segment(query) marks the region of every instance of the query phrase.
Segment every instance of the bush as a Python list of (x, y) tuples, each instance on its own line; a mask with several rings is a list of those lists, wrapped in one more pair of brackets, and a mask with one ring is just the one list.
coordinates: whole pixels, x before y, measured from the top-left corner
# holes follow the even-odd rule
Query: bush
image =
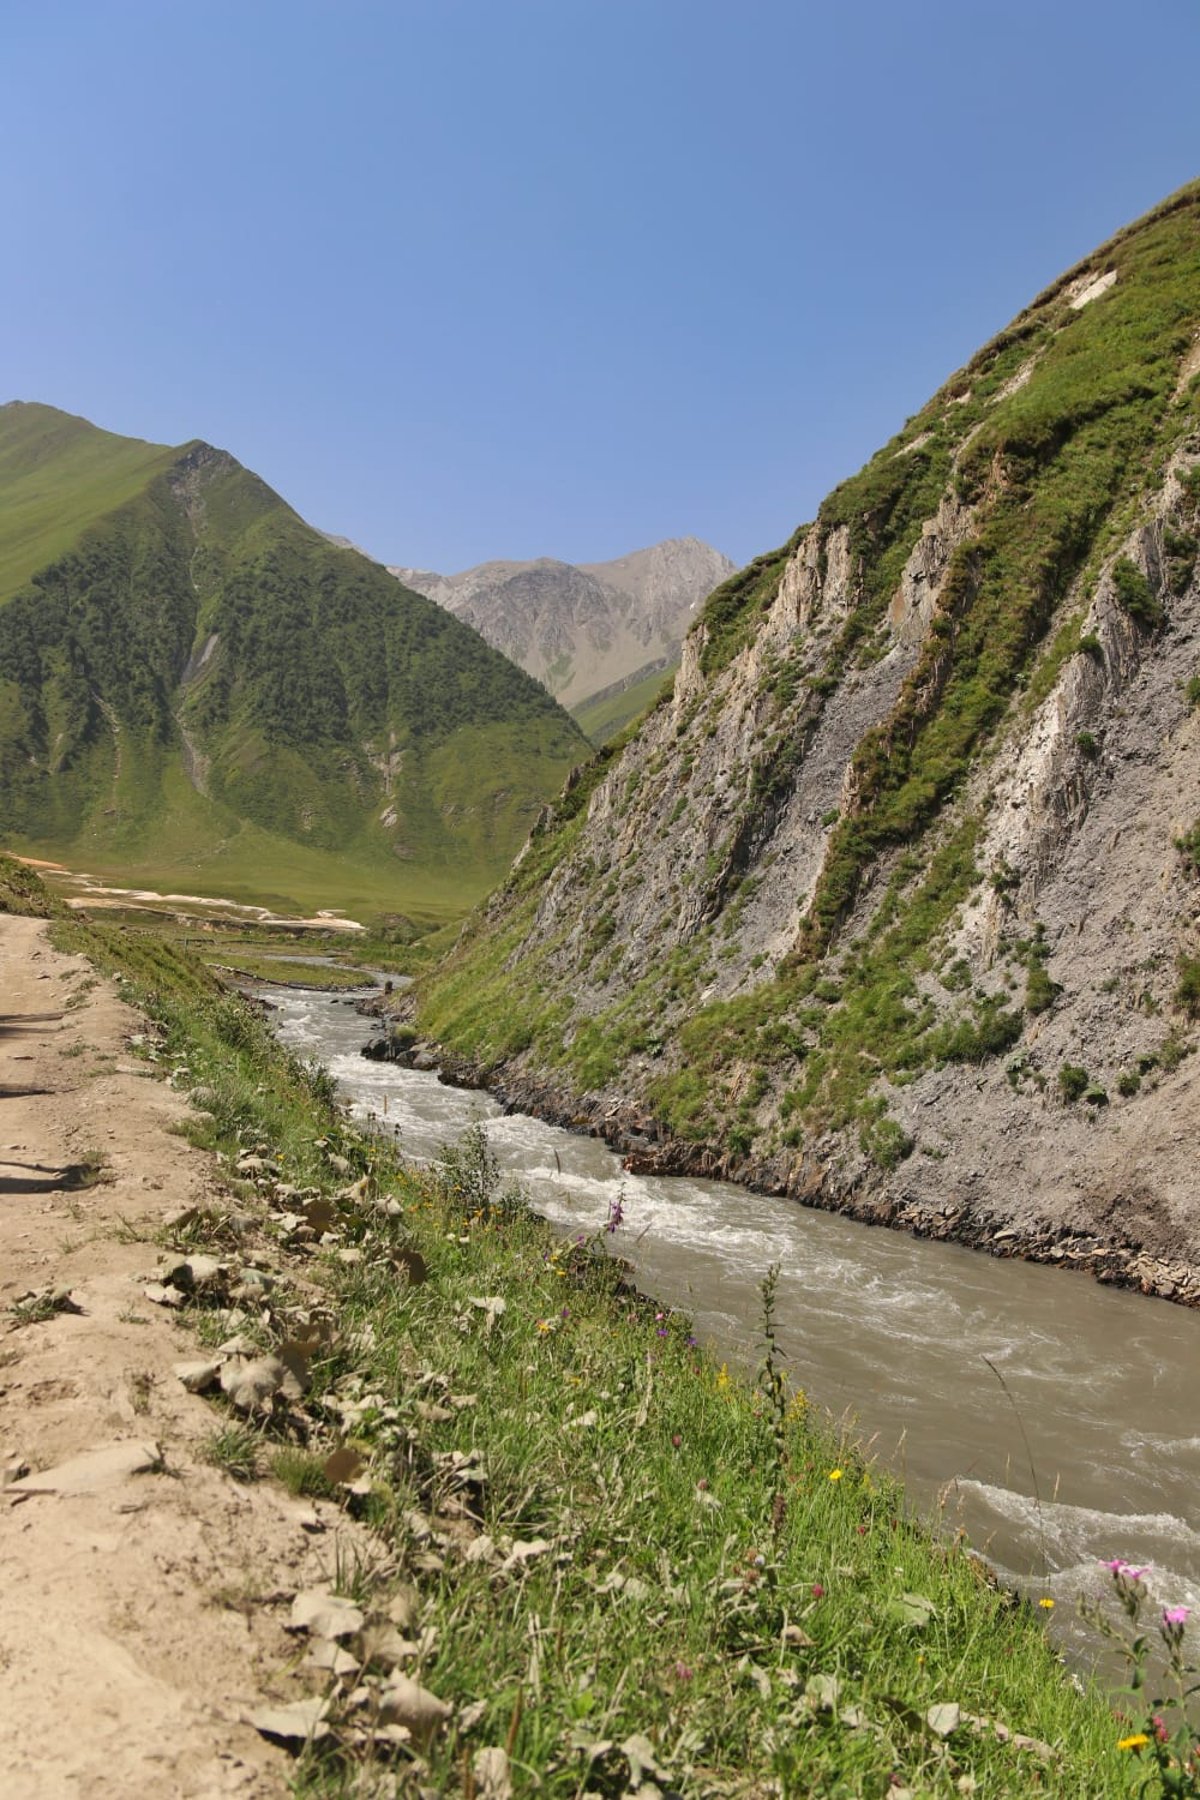
[(990, 996), (976, 1004), (973, 1018), (961, 1020), (931, 1033), (928, 1040), (931, 1052), (938, 1059), (949, 1062), (968, 1063), (981, 1063), (1010, 1049), (1020, 1038), (1023, 1027), (1022, 1015), (1014, 1010), (1005, 1008), (1001, 996)]
[(1094, 633), (1086, 633), (1079, 638), (1078, 651), (1087, 655), (1098, 661), (1103, 661), (1103, 650), (1100, 638)]
[(1176, 840), (1176, 847), (1191, 864), (1195, 870), (1200, 871), (1200, 820), (1197, 820), (1185, 836)]
[(1048, 1011), (1062, 990), (1061, 985), (1050, 978), (1042, 961), (1032, 959), (1027, 966), (1027, 978), (1025, 998), (1025, 1007), (1028, 1012), (1035, 1015)]
[(1200, 958), (1180, 957), (1178, 965), (1179, 979), (1175, 994), (1175, 1003), (1185, 1011), (1190, 1019), (1200, 1016)]
[(1078, 1065), (1064, 1064), (1058, 1073), (1058, 1085), (1061, 1096), (1067, 1104), (1072, 1104), (1085, 1095), (1091, 1084), (1091, 1078), (1086, 1068)]
[(1144, 575), (1128, 557), (1121, 557), (1113, 566), (1112, 575), (1118, 601), (1131, 618), (1145, 629), (1155, 629), (1163, 623), (1164, 617), (1163, 609)]
[(894, 1169), (911, 1154), (914, 1147), (914, 1139), (893, 1119), (885, 1117), (861, 1127), (859, 1139), (862, 1150), (877, 1166), (886, 1171)]
[(1109, 1105), (1109, 1099), (1106, 1090), (1097, 1084), (1093, 1084), (1088, 1086), (1083, 1096), (1084, 1100), (1090, 1105), (1097, 1108)]
[(1075, 741), (1078, 749), (1085, 759), (1093, 761), (1099, 757), (1099, 746), (1097, 740), (1091, 732), (1084, 730), (1077, 733)]
[(1142, 1078), (1135, 1070), (1126, 1070), (1121, 1073), (1117, 1082), (1117, 1090), (1120, 1095), (1125, 1098), (1133, 1097), (1140, 1089)]

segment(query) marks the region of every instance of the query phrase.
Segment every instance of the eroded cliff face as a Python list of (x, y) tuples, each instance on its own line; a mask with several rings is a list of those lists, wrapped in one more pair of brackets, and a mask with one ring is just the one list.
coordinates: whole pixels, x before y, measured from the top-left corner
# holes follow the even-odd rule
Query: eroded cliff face
[(1168, 1290), (1174, 1258), (1200, 1258), (1200, 1210), (1191, 1173), (1200, 1061), (1190, 1055), (1200, 997), (1200, 766), (1196, 701), (1200, 694), (1200, 188), (1186, 190), (1064, 277), (956, 377), (790, 544), (718, 589), (686, 643), (675, 689), (626, 745), (594, 763), (541, 822), (508, 881), (421, 995), (426, 1028), (508, 1085), (519, 1082), (592, 1119), (616, 1118), (642, 1160), (711, 1168), (887, 1220), (977, 1240), (1011, 1232), (1063, 1261), (1113, 1242), (1154, 1253), (1148, 1283)]

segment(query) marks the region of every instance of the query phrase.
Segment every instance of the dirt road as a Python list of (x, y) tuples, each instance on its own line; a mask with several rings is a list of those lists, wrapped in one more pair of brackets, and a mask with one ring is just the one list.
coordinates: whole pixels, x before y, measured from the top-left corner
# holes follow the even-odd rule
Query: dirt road
[[(290, 1593), (331, 1573), (337, 1513), (316, 1531), (312, 1510), (269, 1482), (243, 1487), (203, 1461), (202, 1448), (219, 1423), (208, 1403), (185, 1392), (171, 1370), (195, 1342), (185, 1326), (142, 1294), (158, 1254), (151, 1240), (166, 1213), (212, 1194), (215, 1164), (169, 1129), (187, 1112), (186, 1101), (131, 1057), (127, 1041), (140, 1022), (83, 960), (53, 951), (40, 921), (0, 914), (0, 1482), (0, 1791), (7, 1800), (129, 1800), (133, 1796), (275, 1796), (288, 1790), (288, 1761), (242, 1721), (266, 1695), (293, 1698), (298, 1690), (285, 1671), (297, 1651), (282, 1629)], [(40, 1318), (11, 1310), (24, 1294), (66, 1287), (78, 1309)]]

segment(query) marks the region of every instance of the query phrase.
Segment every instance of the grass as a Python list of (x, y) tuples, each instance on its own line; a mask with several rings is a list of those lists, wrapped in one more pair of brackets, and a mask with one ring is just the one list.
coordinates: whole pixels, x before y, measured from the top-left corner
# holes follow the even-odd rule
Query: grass
[[(1169, 604), (1121, 549), (1158, 496), (1171, 457), (1197, 434), (1197, 389), (1175, 399), (1179, 363), (1200, 324), (1199, 185), (1193, 184), (1088, 259), (1119, 274), (1115, 286), (1077, 313), (1057, 283), (959, 373), (779, 551), (760, 558), (709, 597), (700, 624), (700, 664), (710, 681), (653, 769), (636, 752), (590, 767), (585, 791), (615, 768), (611, 805), (593, 832), (559, 809), (541, 830), (525, 863), (441, 966), (418, 980), (419, 1024), (489, 1066), (520, 1056), (569, 1092), (622, 1088), (680, 1135), (763, 1157), (845, 1127), (886, 1165), (893, 1138), (874, 1130), (894, 1084), (942, 1061), (985, 1062), (1012, 1049), (1028, 1015), (1046, 1011), (1058, 997), (1041, 956), (1006, 946), (1013, 982), (1024, 968), (1025, 1007), (994, 988), (963, 995), (937, 985), (939, 961), (961, 907), (989, 876), (974, 860), (989, 805), (967, 789), (1052, 690), (1072, 657), (1103, 655), (1100, 637), (1084, 628), (1101, 579), (1148, 655)], [(887, 618), (906, 559), (942, 502), (968, 508), (923, 644), (885, 719), (858, 737), (813, 885), (797, 895), (790, 950), (761, 975), (739, 940), (741, 912), (753, 883), (782, 885), (774, 826), (802, 788), (812, 735), (894, 643)], [(758, 663), (755, 724), (734, 767), (715, 771), (705, 747), (763, 621), (799, 545), (819, 577), (837, 551), (849, 613), (831, 608)], [(1193, 565), (1200, 483), (1188, 483), (1165, 544), (1175, 585)], [(649, 919), (661, 926), (649, 971), (636, 987), (621, 982), (621, 950)], [(664, 787), (679, 789), (680, 858), (655, 857)], [(616, 895), (597, 894), (593, 871), (608, 866), (613, 812), (634, 849), (615, 874)], [(1076, 747), (1085, 764), (1100, 758), (1103, 736), (1081, 732)], [(722, 783), (723, 807), (708, 804), (699, 770)], [(571, 911), (596, 916), (592, 933), (571, 935)], [(710, 850), (706, 864), (689, 853), (699, 833)], [(679, 957), (697, 966), (695, 979), (679, 981)]]
[(253, 956), (218, 948), (202, 953), (201, 959), (207, 964), (252, 981), (302, 986), (329, 991), (362, 990), (365, 976), (360, 972), (334, 965), (318, 965), (275, 955)]
[[(1130, 1793), (1130, 1765), (1115, 1750), (1119, 1727), (1098, 1696), (1070, 1684), (1035, 1609), (997, 1588), (963, 1544), (940, 1542), (910, 1515), (901, 1489), (800, 1394), (783, 1387), (767, 1307), (761, 1377), (751, 1383), (708, 1356), (681, 1315), (667, 1314), (629, 1289), (603, 1241), (566, 1242), (496, 1186), (484, 1139), (475, 1138), (431, 1172), (411, 1171), (331, 1110), (329, 1083), (278, 1049), (261, 1021), (181, 951), (69, 919), (55, 930), (116, 973), (154, 1023), (164, 1067), (182, 1062), (212, 1096), (193, 1137), (229, 1156), (248, 1143), (267, 1150), (292, 1182), (334, 1194), (346, 1180), (331, 1151), (367, 1178), (367, 1204), (340, 1202), (340, 1241), (361, 1259), (307, 1262), (335, 1335), (313, 1364), (301, 1443), (280, 1422), (262, 1435), (222, 1419), (209, 1446), (216, 1465), (244, 1480), (268, 1457), (291, 1492), (315, 1493), (325, 1454), (343, 1442), (363, 1456), (371, 1491), (357, 1502), (381, 1547), (378, 1557), (338, 1576), (366, 1604), (384, 1609), (397, 1582), (413, 1586), (422, 1650), (409, 1671), (456, 1710), (451, 1725), (428, 1745), (423, 1780), (433, 1792), (471, 1792), (464, 1770), (479, 1747), (506, 1743), (520, 1783), (550, 1796), (628, 1791), (634, 1761), (651, 1758), (665, 1785), (698, 1797), (737, 1793), (883, 1794), (894, 1778), (928, 1796), (959, 1795), (970, 1780), (990, 1796)], [(350, 1791), (356, 1753), (302, 1761), (297, 1791), (316, 1797)], [(1050, 1749), (1022, 1749), (994, 1726), (1026, 1734)], [(930, 1709), (957, 1705), (978, 1727)]]
[(660, 669), (614, 692), (610, 689), (577, 703), (570, 708), (571, 715), (592, 744), (598, 747), (620, 734), (656, 703), (664, 692), (669, 692), (673, 686), (677, 665), (665, 670)]
[(202, 1445), (200, 1454), (203, 1460), (240, 1483), (248, 1483), (258, 1479), (262, 1472), (260, 1434), (245, 1426), (232, 1422), (219, 1427)]
[[(104, 432), (84, 420), (35, 403), (13, 402), (0, 407), (0, 600), (8, 600), (38, 570), (69, 549), (80, 532), (139, 493), (149, 479), (170, 465), (181, 451)], [(53, 481), (45, 480), (46, 462), (54, 464)]]
[[(0, 408), (0, 777), (0, 805), (10, 843), (26, 851), (154, 887), (316, 906), (363, 906), (375, 917), (411, 909), (428, 924), (460, 913), (500, 878), (539, 810), (589, 749), (583, 735), (545, 690), (445, 610), (407, 590), (369, 559), (329, 544), (233, 458), (196, 443), (174, 451), (117, 438), (45, 407)], [(6, 566), (17, 586), (2, 588)]]

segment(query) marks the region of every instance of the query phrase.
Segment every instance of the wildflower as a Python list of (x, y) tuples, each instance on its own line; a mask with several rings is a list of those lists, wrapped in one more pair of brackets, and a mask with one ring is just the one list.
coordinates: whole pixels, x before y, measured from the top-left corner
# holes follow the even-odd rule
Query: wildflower
[(675, 1678), (680, 1681), (690, 1681), (693, 1677), (694, 1670), (688, 1665), (681, 1661), (676, 1661), (674, 1668)]
[(552, 1322), (546, 1319), (538, 1319), (536, 1327), (539, 1333), (549, 1333), (553, 1328)]
[(1176, 1606), (1163, 1609), (1162, 1617), (1164, 1625), (1171, 1627), (1180, 1627), (1184, 1625), (1190, 1614), (1190, 1608), (1186, 1606)]
[(676, 1449), (680, 1449), (682, 1441), (681, 1434), (677, 1433), (673, 1433), (671, 1439), (672, 1447)]
[(1147, 1734), (1143, 1732), (1138, 1732), (1121, 1739), (1117, 1743), (1118, 1750), (1134, 1750), (1139, 1751), (1149, 1744), (1150, 1740)]
[(616, 1232), (624, 1222), (624, 1190), (619, 1190), (617, 1195), (609, 1204), (608, 1216), (604, 1229), (611, 1234)]
[(818, 1600), (825, 1595), (826, 1590), (820, 1582), (814, 1582), (811, 1586), (811, 1593), (813, 1598)]
[(729, 1388), (731, 1381), (726, 1363), (723, 1362), (715, 1378), (715, 1383), (718, 1390), (723, 1391)]
[(1052, 1611), (1055, 1607), (1055, 1600), (1048, 1596), (1042, 1596), (1038, 1602), (1038, 1606), (1047, 1612)]
[(1103, 1562), (1102, 1566), (1110, 1571), (1114, 1578), (1131, 1582), (1144, 1580), (1150, 1571), (1149, 1566), (1141, 1567), (1136, 1567), (1122, 1559), (1116, 1558)]
[(844, 1471), (840, 1468), (836, 1468), (828, 1471), (828, 1479), (832, 1482), (840, 1481), (843, 1477)]

